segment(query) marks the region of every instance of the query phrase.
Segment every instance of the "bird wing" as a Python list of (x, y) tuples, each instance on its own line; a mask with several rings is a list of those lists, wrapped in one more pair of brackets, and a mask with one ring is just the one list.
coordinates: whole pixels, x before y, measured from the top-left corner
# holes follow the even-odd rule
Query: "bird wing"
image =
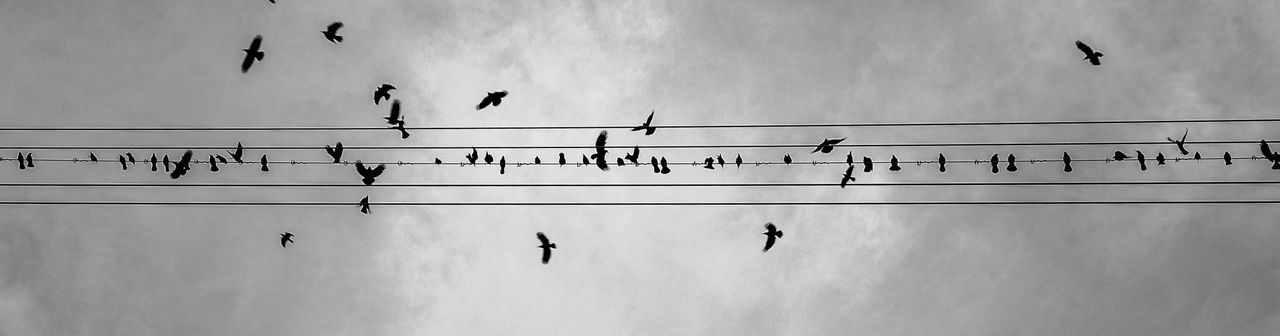
[(595, 145), (599, 151), (601, 149), (606, 145), (607, 141), (607, 131), (601, 131), (596, 140)]
[(763, 250), (767, 252), (774, 244), (776, 238), (775, 237), (771, 235), (767, 235), (767, 239), (764, 247)]
[(368, 176), (369, 171), (363, 164), (360, 160), (356, 160), (356, 169), (358, 173), (362, 176)]
[(476, 110), (479, 110), (484, 108), (490, 105), (493, 101), (492, 95), (488, 95), (476, 106)]
[(1099, 58), (1095, 56), (1089, 57), (1089, 59), (1091, 64), (1095, 66), (1099, 66), (1101, 64)]
[(242, 72), (247, 73), (247, 71), (252, 65), (254, 61), (254, 58), (252, 53), (246, 53), (246, 54), (241, 66)]
[(550, 243), (547, 237), (546, 237), (544, 233), (540, 232), (539, 231), (536, 235), (542, 245), (546, 245)]
[(1094, 52), (1090, 47), (1081, 41), (1077, 40), (1076, 43), (1077, 48), (1081, 50), (1087, 57), (1089, 57), (1093, 58)]
[(251, 54), (260, 50), (261, 43), (263, 39), (261, 35), (257, 35), (251, 43), (250, 48), (249, 46), (250, 52)]
[(286, 244), (290, 239), (289, 236), (283, 235), (282, 235), (280, 240), (282, 247), (287, 247)]
[(336, 30), (342, 28), (344, 23), (340, 22), (334, 22), (327, 27), (330, 32), (336, 32)]
[(551, 256), (551, 249), (548, 247), (544, 248), (542, 248), (542, 256), (541, 260), (543, 264), (548, 264)]
[(400, 103), (398, 99), (392, 101), (392, 105), (389, 116), (387, 118), (389, 122), (394, 122), (399, 119), (400, 115)]
[(372, 175), (369, 177), (376, 177), (381, 175), (384, 171), (386, 167), (385, 164), (379, 164), (379, 165), (372, 169), (371, 171)]

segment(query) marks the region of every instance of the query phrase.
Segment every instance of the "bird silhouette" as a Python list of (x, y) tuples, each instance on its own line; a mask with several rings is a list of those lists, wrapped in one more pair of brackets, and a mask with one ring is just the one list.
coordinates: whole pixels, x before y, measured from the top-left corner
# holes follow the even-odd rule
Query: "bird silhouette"
[(541, 161), (539, 157), (537, 156), (536, 155), (533, 161), (534, 161), (534, 165), (540, 165), (541, 163)]
[(1013, 154), (1009, 154), (1007, 159), (1008, 163), (1006, 170), (1010, 172), (1016, 172), (1017, 168), (1015, 164), (1015, 157)]
[[(190, 163), (192, 159), (193, 153), (191, 150), (186, 150), (183, 155), (178, 162), (176, 162), (174, 170), (170, 174), (171, 179), (177, 179), (181, 177), (187, 173), (190, 169)], [(122, 157), (121, 163), (124, 164)]]
[(639, 131), (644, 130), (646, 136), (651, 135), (656, 131), (656, 127), (650, 126), (654, 116), (654, 111), (651, 111), (651, 114), (647, 118), (645, 122), (639, 126), (633, 128), (632, 131)]
[(269, 171), (268, 164), (268, 159), (266, 154), (263, 154), (260, 160), (260, 171), (264, 172), (268, 172)]
[(995, 174), (999, 172), (999, 159), (998, 154), (994, 154), (991, 158), (990, 162), (991, 168), (992, 173)]
[(493, 158), (490, 153), (486, 152), (484, 158), (484, 162), (487, 164), (492, 164), (493, 160)]
[(582, 165), (591, 165), (591, 162), (589, 158), (584, 154), (582, 157)]
[(502, 156), (499, 161), (500, 169), (500, 174), (505, 174), (505, 167), (506, 165), (505, 156)]
[(164, 155), (162, 159), (162, 163), (165, 169), (165, 172), (171, 172), (171, 163), (167, 154), (165, 155)]
[(369, 214), (370, 212), (369, 198), (366, 194), (358, 203), (360, 211), (363, 214)]
[(1185, 144), (1186, 138), (1189, 132), (1189, 128), (1184, 131), (1184, 134), (1180, 140), (1175, 140), (1171, 138), (1167, 137), (1167, 140), (1174, 143), (1180, 151), (1182, 155), (1188, 155), (1189, 151), (1185, 148)]
[(536, 235), (538, 240), (541, 242), (538, 248), (542, 249), (542, 253), (541, 262), (544, 264), (548, 264), (551, 257), (551, 250), (557, 248), (555, 243), (551, 243), (544, 233), (538, 232)]
[(473, 149), (471, 153), (465, 156), (469, 163), (470, 164), (474, 166), (479, 157), (478, 154), (477, 150), (473, 147)]
[(405, 127), (405, 118), (401, 117), (392, 128), (399, 131), (402, 139), (406, 139), (411, 135), (407, 131)]
[(640, 151), (638, 146), (634, 146), (632, 153), (626, 154), (625, 155), (626, 160), (631, 161), (634, 165), (639, 166), (638, 160)]
[(215, 155), (215, 157), (219, 162), (220, 163), (225, 165), (228, 164), (228, 160), (220, 155)]
[(660, 163), (662, 167), (660, 171), (661, 174), (669, 174), (671, 171), (668, 166), (667, 161), (665, 157), (660, 158)]
[(790, 155), (788, 154), (784, 154), (784, 158), (783, 159), (784, 163), (788, 165), (791, 163), (792, 163), (792, 159)]
[(719, 168), (724, 168), (725, 162), (722, 156), (718, 154), (717, 153), (716, 160), (717, 164), (721, 167)]
[(1140, 170), (1144, 171), (1148, 169), (1147, 168), (1145, 161), (1145, 156), (1140, 150), (1136, 150), (1137, 154), (1137, 159), (1140, 165)]
[(503, 98), (509, 93), (506, 91), (500, 91), (496, 92), (489, 92), (476, 107), (476, 110), (480, 110), (485, 108), (491, 105), (497, 107), (495, 106), (499, 106)]
[(397, 125), (402, 120), (401, 116), (400, 107), (400, 101), (397, 99), (392, 100), (392, 104), (389, 113), (389, 115), (383, 118), (387, 123), (388, 125), (393, 126)]
[(1081, 60), (1089, 60), (1092, 65), (1097, 66), (1101, 66), (1100, 58), (1104, 56), (1103, 53), (1095, 51), (1090, 47), (1084, 43), (1078, 40), (1076, 43), (1077, 48), (1085, 54), (1085, 57)]
[(772, 222), (766, 223), (766, 232), (761, 234), (766, 235), (766, 242), (764, 247), (763, 252), (767, 252), (775, 243), (776, 239), (783, 237), (783, 232), (777, 229)]
[(864, 167), (863, 171), (864, 173), (868, 173), (872, 172), (873, 168), (873, 162), (871, 158), (864, 156), (862, 159), (862, 163)]
[(372, 185), (375, 181), (375, 179), (383, 173), (385, 169), (385, 164), (379, 164), (375, 167), (371, 169), (365, 167), (365, 166), (360, 160), (356, 160), (356, 170), (358, 174), (362, 176), (362, 182), (366, 185)]
[[(128, 168), (126, 160), (124, 156), (119, 154), (118, 159), (119, 157), (119, 162), (122, 166), (122, 170), (126, 170), (126, 172)], [(22, 159), (19, 159), (20, 164), (22, 163)], [(21, 168), (25, 169), (25, 166)]]
[(739, 153), (735, 159), (735, 165), (739, 170), (743, 162), (742, 158), (740, 154)]
[(397, 89), (393, 85), (385, 83), (376, 88), (374, 93), (373, 98), (375, 105), (380, 105), (381, 100), (390, 100), (391, 98), (390, 91)]
[(895, 155), (893, 156), (892, 156), (890, 161), (891, 165), (889, 169), (891, 171), (899, 171), (902, 169), (899, 165), (898, 160)]
[(246, 73), (255, 61), (262, 61), (265, 55), (264, 51), (261, 50), (262, 36), (258, 34), (253, 40), (249, 48), (243, 50), (246, 54), (241, 66), (242, 73)]
[(945, 156), (941, 153), (940, 152), (938, 159), (939, 168), (939, 172), (945, 172), (946, 170), (946, 161)]
[(1264, 158), (1271, 162), (1280, 163), (1280, 153), (1273, 152), (1269, 147), (1268, 143), (1264, 140), (1260, 140), (1260, 149)]
[(825, 138), (811, 153), (821, 152), (824, 153), (829, 153), (834, 150), (834, 146), (841, 142), (847, 138)]
[(338, 29), (343, 27), (343, 22), (334, 22), (327, 26), (326, 30), (322, 32), (326, 39), (332, 43), (337, 44), (343, 42), (343, 37), (337, 34)]
[(21, 152), (18, 152), (17, 157), (17, 159), (16, 159), (19, 164), (19, 169), (21, 170), (25, 170), (26, 168), (26, 164), (24, 160), (23, 156)]
[(605, 148), (607, 140), (607, 131), (602, 130), (598, 136), (595, 143), (595, 153), (590, 157), (595, 159), (597, 165), (601, 170), (605, 171), (609, 170), (609, 169), (605, 160), (605, 156), (608, 151)]
[(136, 163), (136, 161), (133, 155), (132, 154), (127, 152), (126, 155), (126, 157), (131, 165), (137, 164)]
[(343, 154), (343, 145), (339, 140), (336, 145), (332, 147), (328, 145), (325, 145), (324, 149), (329, 156), (333, 159), (332, 163), (340, 163), (341, 158)]
[(1230, 152), (1224, 152), (1223, 157), (1224, 161), (1224, 165), (1230, 165), (1232, 164)]
[(33, 153), (29, 152), (26, 155), (26, 164), (28, 168), (35, 168), (34, 160), (33, 159), (32, 154)]
[(1113, 159), (1117, 161), (1122, 161), (1130, 157), (1124, 153), (1120, 151), (1116, 151), (1113, 155)]
[(99, 161), (98, 160), (96, 156), (93, 152), (90, 152), (89, 155), (89, 159), (90, 161), (95, 163)]
[(234, 161), (238, 164), (244, 164), (243, 157), (244, 151), (242, 143), (238, 142), (236, 148), (235, 152), (227, 151)]
[(704, 164), (703, 168), (713, 170), (716, 168), (713, 165), (714, 161), (712, 157), (708, 157), (704, 160)]
[(617, 159), (616, 157), (617, 166), (621, 167), (625, 166), (625, 162), (623, 158), (619, 157)]
[(851, 151), (849, 152), (848, 152), (846, 156), (846, 160), (845, 160), (847, 165), (853, 165), (854, 161)]
[(294, 242), (291, 238), (295, 235), (289, 232), (285, 232), (281, 234), (281, 242), (282, 248), (287, 248), (287, 243), (294, 243)]
[(1067, 152), (1063, 152), (1063, 158), (1062, 160), (1064, 164), (1064, 168), (1063, 171), (1066, 172), (1072, 172), (1071, 162), (1071, 158)]
[(154, 153), (150, 159), (151, 167), (151, 171), (158, 171), (159, 167), (158, 166), (158, 159), (157, 157)]
[(852, 176), (853, 170), (854, 172), (855, 166), (849, 165), (843, 175), (840, 184), (840, 188), (845, 188), (848, 182), (855, 181), (857, 180)]
[(442, 160), (437, 157), (436, 159), (435, 157), (434, 163), (437, 165), (439, 165), (443, 163)]
[(653, 169), (655, 174), (656, 174), (660, 173), (660, 169), (657, 157), (653, 156), (651, 156), (650, 165), (651, 165)]
[(208, 161), (210, 165), (210, 171), (213, 172), (219, 172), (220, 170), (215, 159), (213, 155), (210, 155)]
[(558, 163), (560, 166), (564, 166), (567, 162), (563, 152), (560, 152), (558, 158)]
[(1198, 151), (1194, 153), (1194, 155), (1193, 159), (1199, 161), (1197, 160), (1201, 160), (1201, 155)]
[(1162, 153), (1163, 152), (1158, 153), (1158, 154), (1156, 158), (1157, 162), (1157, 165), (1165, 165), (1165, 158)]

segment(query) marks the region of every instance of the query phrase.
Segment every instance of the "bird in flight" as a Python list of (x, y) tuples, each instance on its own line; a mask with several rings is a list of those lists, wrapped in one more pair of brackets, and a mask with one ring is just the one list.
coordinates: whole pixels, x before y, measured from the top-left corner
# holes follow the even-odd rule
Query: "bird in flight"
[(640, 151), (638, 146), (635, 146), (632, 152), (624, 155), (626, 159), (626, 160), (631, 161), (634, 165), (639, 166), (638, 160)]
[(90, 152), (89, 156), (89, 160), (94, 163), (98, 162), (98, 160), (96, 156), (93, 152)]
[(385, 100), (390, 100), (391, 98), (390, 91), (396, 89), (394, 85), (384, 83), (374, 90), (373, 98), (376, 105), (380, 105), (380, 101)]
[(1135, 150), (1137, 153), (1137, 159), (1140, 165), (1140, 170), (1144, 171), (1148, 169), (1147, 168), (1145, 161), (1145, 155), (1139, 150)]
[(862, 159), (862, 163), (864, 166), (863, 172), (868, 173), (872, 172), (873, 168), (873, 162), (871, 158), (864, 156)]
[(398, 130), (401, 134), (401, 139), (407, 139), (410, 135), (405, 128), (405, 117), (402, 116), (395, 124), (392, 128)]
[(218, 161), (220, 163), (225, 165), (228, 164), (228, 160), (225, 159), (227, 158), (220, 156), (222, 155), (215, 155), (215, 157)]
[[(190, 164), (193, 154), (192, 150), (186, 150), (181, 158), (175, 165), (173, 172), (171, 172), (170, 177), (173, 179), (177, 179), (186, 174), (190, 169)], [(122, 165), (124, 164), (123, 159), (121, 161)]]
[(480, 110), (491, 105), (497, 107), (495, 106), (499, 106), (503, 98), (509, 93), (506, 91), (500, 91), (496, 92), (489, 92), (476, 107), (476, 110)]
[(1071, 158), (1067, 152), (1064, 152), (1062, 160), (1064, 164), (1064, 172), (1072, 172), (1071, 162)]
[(246, 54), (241, 66), (242, 73), (246, 73), (255, 61), (262, 61), (265, 55), (265, 53), (261, 50), (262, 36), (258, 34), (251, 43), (250, 47), (243, 50)]
[(289, 232), (285, 232), (281, 234), (281, 242), (282, 248), (287, 248), (287, 243), (291, 243), (295, 242), (291, 239), (294, 235)]
[(943, 154), (941, 153), (940, 153), (938, 158), (939, 168), (939, 172), (945, 172), (946, 170), (946, 160)]
[(1162, 152), (1159, 152), (1156, 158), (1157, 164), (1158, 165), (1164, 165), (1166, 164), (1165, 159)]
[(544, 233), (538, 232), (536, 235), (541, 244), (536, 247), (542, 249), (542, 253), (541, 262), (544, 264), (548, 264), (551, 257), (551, 250), (556, 248), (556, 243), (551, 243)]
[(242, 144), (243, 143), (238, 142), (235, 152), (227, 151), (234, 161), (235, 161), (239, 164), (244, 164), (243, 158), (243, 154), (244, 150)]
[(364, 164), (358, 159), (356, 162), (356, 169), (358, 174), (362, 176), (362, 182), (366, 185), (372, 185), (375, 181), (375, 179), (383, 173), (385, 169), (385, 164), (380, 164), (373, 168), (372, 169), (366, 168)]
[(343, 42), (343, 37), (337, 34), (338, 29), (343, 27), (343, 22), (334, 22), (327, 26), (326, 30), (322, 32), (326, 39), (332, 43), (336, 44)]
[(369, 198), (367, 195), (361, 199), (359, 203), (360, 212), (363, 214), (369, 214), (370, 212)]
[(328, 145), (325, 145), (324, 148), (327, 154), (333, 159), (333, 163), (339, 163), (343, 153), (343, 145), (339, 140), (336, 145), (332, 147)]
[(1178, 148), (1182, 155), (1188, 155), (1189, 151), (1185, 148), (1185, 144), (1186, 138), (1189, 132), (1189, 128), (1184, 131), (1184, 134), (1180, 140), (1175, 140), (1171, 138), (1167, 137), (1167, 140), (1174, 143)]
[(893, 156), (892, 156), (890, 161), (891, 165), (889, 169), (891, 171), (899, 171), (902, 169), (901, 168), (898, 164), (898, 160), (895, 155)]
[(1095, 51), (1092, 48), (1081, 41), (1077, 40), (1076, 43), (1077, 48), (1085, 54), (1085, 57), (1081, 60), (1089, 60), (1092, 65), (1097, 66), (1101, 66), (1100, 58), (1104, 56), (1103, 53)]
[(847, 138), (837, 138), (839, 139), (831, 138), (826, 138), (810, 153), (815, 153), (820, 151), (823, 153), (829, 153), (834, 150), (834, 145), (835, 145), (845, 140)]
[(783, 237), (783, 232), (779, 230), (775, 227), (773, 223), (770, 222), (765, 224), (766, 232), (761, 234), (766, 235), (766, 242), (764, 247), (763, 252), (767, 252), (775, 243), (776, 239)]
[(607, 140), (607, 131), (602, 130), (598, 136), (595, 143), (595, 153), (591, 155), (591, 158), (596, 160), (596, 164), (601, 170), (606, 171), (609, 169), (605, 160), (605, 156), (608, 151), (605, 148)]
[(790, 155), (789, 154), (784, 154), (784, 158), (783, 159), (784, 163), (788, 165), (791, 163), (792, 163), (792, 159)]
[(267, 154), (263, 154), (260, 160), (260, 171), (264, 172), (268, 172), (269, 170), (268, 165), (267, 167), (268, 161)]
[(1272, 152), (1265, 140), (1260, 140), (1260, 149), (1262, 153), (1264, 158), (1274, 163), (1273, 166), (1273, 170), (1275, 167), (1275, 165), (1280, 165), (1280, 153)]
[(646, 136), (651, 135), (656, 131), (656, 127), (650, 126), (654, 116), (654, 111), (651, 111), (651, 114), (649, 115), (644, 123), (638, 126), (633, 128), (632, 131), (639, 131), (644, 130)]
[(400, 100), (396, 99), (392, 101), (392, 105), (388, 116), (384, 118), (389, 126), (394, 126), (398, 123), (402, 122), (402, 119), (400, 111)]
[(855, 166), (849, 165), (843, 175), (840, 184), (840, 188), (845, 188), (848, 182), (855, 181), (857, 180), (852, 176)]
[(1015, 157), (1013, 154), (1009, 154), (1007, 159), (1008, 163), (1006, 170), (1010, 172), (1016, 172), (1017, 168), (1015, 164)]
[(992, 173), (995, 174), (999, 172), (999, 159), (998, 154), (994, 154), (991, 158), (990, 162), (991, 168)]

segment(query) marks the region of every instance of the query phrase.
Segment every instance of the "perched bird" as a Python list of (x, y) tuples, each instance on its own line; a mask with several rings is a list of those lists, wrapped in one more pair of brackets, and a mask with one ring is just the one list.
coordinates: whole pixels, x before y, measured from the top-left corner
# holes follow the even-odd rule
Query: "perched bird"
[(991, 158), (990, 162), (991, 166), (991, 170), (993, 174), (995, 174), (999, 172), (999, 159), (998, 154), (994, 154)]
[(90, 161), (95, 163), (99, 161), (98, 160), (96, 156), (93, 152), (90, 152), (89, 155), (89, 159)]
[(435, 164), (439, 165), (443, 163), (442, 160), (437, 157), (434, 161)]
[(824, 153), (829, 153), (834, 150), (834, 146), (841, 142), (847, 138), (841, 138), (837, 139), (833, 138), (825, 138), (811, 153), (821, 152)]
[(132, 154), (127, 152), (125, 155), (131, 165), (136, 164), (136, 161), (133, 155)]
[(19, 164), (19, 168), (20, 170), (24, 170), (26, 169), (26, 165), (23, 156), (21, 152), (19, 152), (16, 159)]
[(1189, 128), (1184, 131), (1184, 134), (1180, 140), (1175, 140), (1171, 138), (1167, 137), (1167, 140), (1174, 143), (1178, 148), (1182, 155), (1188, 155), (1189, 151), (1185, 149), (1185, 144), (1186, 138), (1189, 132)]
[(1015, 164), (1015, 157), (1013, 154), (1009, 154), (1007, 159), (1008, 163), (1006, 170), (1010, 172), (1016, 172), (1017, 168)]
[(1156, 158), (1157, 162), (1157, 165), (1165, 165), (1165, 158), (1162, 153), (1163, 152), (1158, 153), (1158, 154)]
[(536, 165), (540, 165), (541, 163), (541, 161), (539, 157), (537, 156), (535, 156), (534, 160), (534, 164)]
[(766, 242), (764, 247), (763, 252), (767, 252), (775, 243), (776, 239), (783, 237), (783, 232), (779, 230), (775, 227), (773, 223), (770, 222), (765, 224), (766, 232), (761, 234), (766, 235)]
[(375, 90), (373, 97), (375, 105), (380, 105), (380, 101), (385, 100), (390, 100), (391, 98), (390, 91), (396, 89), (394, 85), (384, 83), (377, 88)]
[(469, 154), (465, 156), (469, 163), (470, 164), (474, 166), (479, 157), (478, 154), (477, 150), (473, 147), (473, 151)]
[(945, 174), (946, 168), (946, 160), (943, 154), (941, 153), (940, 152), (938, 159), (939, 168), (939, 172), (944, 172)]
[(1231, 160), (1231, 156), (1229, 152), (1224, 152), (1223, 157), (1225, 165), (1230, 165), (1232, 164)]
[(1064, 164), (1064, 172), (1072, 172), (1071, 162), (1071, 158), (1067, 152), (1064, 152), (1062, 160)]
[(32, 154), (33, 153), (29, 152), (26, 155), (26, 165), (30, 168), (35, 168), (34, 160), (33, 159)]
[(740, 154), (739, 153), (735, 159), (735, 163), (736, 167), (740, 169), (741, 166), (743, 162), (742, 158)]
[(890, 163), (891, 165), (889, 169), (891, 171), (899, 171), (902, 169), (901, 168), (898, 164), (898, 160), (895, 155), (891, 157)]
[(619, 157), (617, 159), (616, 157), (617, 166), (621, 167), (625, 166), (625, 162), (623, 158)]
[[(187, 150), (176, 164), (174, 169), (169, 176), (173, 179), (177, 179), (186, 174), (190, 169), (190, 164), (193, 154), (192, 150)], [(123, 164), (123, 160), (121, 160), (122, 166)]]
[(713, 165), (714, 161), (712, 157), (708, 157), (704, 160), (704, 164), (703, 168), (713, 170), (716, 168)]
[(660, 158), (660, 163), (662, 167), (660, 171), (661, 174), (669, 174), (671, 171), (667, 165), (667, 161), (665, 157)]
[(391, 109), (388, 116), (387, 116), (382, 119), (386, 120), (387, 124), (391, 126), (395, 126), (402, 121), (400, 109), (400, 100), (396, 99), (392, 101)]
[(1130, 157), (1124, 153), (1120, 151), (1116, 151), (1113, 155), (1113, 159), (1117, 161), (1122, 161)]
[(322, 32), (326, 39), (332, 43), (336, 44), (342, 42), (344, 36), (337, 35), (337, 30), (343, 27), (343, 22), (334, 22), (327, 26), (327, 29)]
[(261, 50), (262, 36), (258, 34), (253, 40), (249, 48), (243, 50), (246, 54), (241, 66), (242, 73), (246, 73), (255, 61), (262, 61), (265, 55), (264, 51)]
[(632, 131), (639, 131), (644, 130), (646, 135), (652, 135), (656, 131), (656, 127), (650, 126), (654, 116), (654, 111), (651, 111), (651, 114), (647, 118), (645, 122), (639, 126), (633, 128)]
[(338, 141), (335, 146), (331, 147), (329, 145), (325, 145), (324, 149), (329, 156), (333, 159), (333, 163), (340, 163), (341, 158), (343, 153), (343, 147), (342, 142)]
[[(123, 155), (119, 155), (119, 162), (122, 166), (122, 170), (126, 170), (126, 172), (128, 168), (126, 160), (124, 156)], [(19, 158), (20, 165), (22, 164), (22, 160), (20, 159)], [(25, 169), (25, 166), (21, 168)]]
[(363, 163), (359, 159), (356, 162), (356, 169), (358, 174), (362, 176), (362, 182), (366, 185), (372, 185), (377, 177), (381, 175), (385, 169), (385, 164), (379, 164), (375, 167), (371, 169), (365, 167)]
[(863, 173), (868, 173), (872, 172), (873, 168), (873, 162), (871, 158), (863, 156), (862, 160), (862, 164), (864, 165)]
[(163, 164), (166, 172), (171, 172), (171, 163), (167, 154), (163, 156), (162, 161)]
[(220, 170), (218, 166), (217, 167), (217, 162), (213, 156), (214, 155), (210, 155), (208, 161), (210, 165), (210, 171), (213, 172), (219, 172)]
[(499, 161), (500, 169), (500, 174), (505, 174), (505, 167), (506, 165), (505, 156), (502, 156)]
[(503, 98), (509, 93), (506, 91), (500, 91), (496, 92), (489, 92), (476, 107), (476, 110), (480, 110), (491, 105), (497, 107), (495, 106), (499, 106)]
[(220, 156), (222, 155), (215, 155), (215, 157), (219, 162), (220, 163), (226, 165), (224, 164), (228, 164), (228, 160), (225, 159), (227, 158)]
[(283, 248), (287, 248), (287, 243), (293, 243), (295, 242), (291, 239), (294, 235), (293, 234), (288, 232), (285, 232), (281, 234), (281, 244)]
[(855, 181), (857, 180), (852, 176), (855, 166), (849, 165), (843, 175), (840, 184), (840, 188), (845, 188), (848, 182)]
[(551, 257), (551, 250), (556, 248), (556, 244), (550, 242), (546, 235), (539, 231), (536, 235), (538, 240), (541, 242), (538, 248), (542, 249), (542, 255), (541, 260), (543, 264), (547, 264)]
[(268, 164), (268, 159), (266, 154), (263, 154), (260, 160), (260, 171), (264, 172), (268, 172), (269, 171)]
[(605, 156), (608, 151), (605, 148), (607, 140), (607, 131), (602, 130), (598, 136), (595, 143), (595, 153), (591, 157), (596, 160), (596, 164), (601, 170), (605, 171), (609, 170), (609, 169), (605, 160)]
[(563, 152), (560, 152), (558, 158), (558, 162), (560, 166), (564, 166), (567, 162)]
[(582, 165), (591, 165), (591, 162), (589, 158), (584, 154), (582, 157)]
[(1137, 155), (1137, 159), (1140, 165), (1140, 170), (1144, 171), (1148, 169), (1147, 168), (1145, 161), (1145, 156), (1141, 151), (1137, 150), (1136, 149)]
[(1197, 160), (1201, 160), (1201, 155), (1198, 151), (1194, 153), (1194, 155), (1193, 159), (1199, 161)]
[(1089, 60), (1092, 65), (1097, 66), (1101, 66), (1100, 58), (1104, 56), (1103, 53), (1095, 51), (1090, 47), (1084, 43), (1078, 40), (1076, 43), (1077, 48), (1085, 54), (1085, 57), (1081, 60)]
[(490, 153), (486, 152), (484, 158), (484, 162), (487, 164), (492, 164), (493, 160), (493, 158)]
[(640, 151), (638, 146), (634, 146), (632, 153), (626, 154), (625, 155), (626, 160), (631, 161), (634, 165), (639, 166), (638, 161)]
[(652, 156), (651, 157), (650, 164), (653, 168), (655, 174), (656, 174), (660, 173), (660, 169), (658, 161), (656, 157)]
[(238, 142), (235, 152), (227, 151), (234, 161), (238, 164), (244, 164), (243, 157), (244, 151), (242, 143)]
[(361, 214), (369, 214), (370, 212), (369, 198), (367, 195), (361, 199), (358, 204), (360, 209)]
[(158, 159), (157, 157), (154, 153), (153, 155), (150, 159), (151, 167), (151, 171), (158, 171)]
[(792, 159), (790, 155), (789, 154), (784, 154), (784, 158), (783, 159), (784, 163), (788, 165), (791, 163), (792, 163)]
[(724, 168), (725, 162), (722, 156), (718, 154), (716, 157), (717, 164), (720, 165), (721, 168)]

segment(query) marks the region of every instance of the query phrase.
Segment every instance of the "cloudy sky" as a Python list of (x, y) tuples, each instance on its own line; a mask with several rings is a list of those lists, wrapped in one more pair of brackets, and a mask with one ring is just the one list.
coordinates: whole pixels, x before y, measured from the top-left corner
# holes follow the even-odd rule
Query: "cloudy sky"
[[(4, 206), (0, 221), (0, 335), (388, 335), (433, 334), (1014, 335), (1280, 335), (1280, 208), (1260, 205), (775, 207), (377, 207), (370, 216), (349, 208)], [(0, 1), (0, 126), (378, 126), (387, 108), (369, 103), (374, 86), (393, 82), (410, 126), (590, 125), (638, 123), (653, 109), (656, 124), (888, 122), (1270, 117), (1280, 102), (1280, 4), (1273, 1), (698, 1), (311, 1)], [(367, 194), (375, 201), (799, 201), (1273, 199), (1280, 196), (1271, 186), (1038, 187), (409, 189), (371, 188), (4, 188), (4, 200), (355, 201)], [(1190, 128), (1190, 140), (1280, 139), (1269, 123), (1111, 126), (755, 129), (661, 129), (653, 136), (614, 130), (609, 142), (622, 145), (815, 143), (823, 137), (849, 137), (851, 142), (1158, 141)], [(4, 132), (0, 140), (9, 145), (316, 146), (314, 151), (249, 151), (276, 160), (325, 160), (321, 145), (590, 145), (598, 130), (546, 131), (418, 131), (403, 141), (393, 132)], [(680, 164), (671, 175), (654, 176), (647, 167), (611, 169), (520, 167), (499, 176), (492, 167), (390, 167), (379, 183), (834, 182), (843, 170), (840, 166), (747, 167), (712, 171)], [(909, 163), (902, 172), (859, 174), (859, 182), (991, 181), (1274, 180), (1266, 163), (1242, 161), (1235, 165), (1180, 162), (1142, 172), (1127, 163), (1079, 163), (1070, 175), (1054, 164), (1023, 165), (1017, 174), (991, 175), (986, 165), (956, 164), (945, 174)], [(4, 160), (0, 182), (169, 182), (144, 168), (48, 162), (21, 172)], [(180, 183), (354, 183), (358, 178), (348, 166), (275, 166), (268, 175), (244, 165), (213, 174), (199, 168)], [(857, 156), (930, 160), (939, 152), (969, 160), (1013, 153), (1022, 158), (1057, 159), (1064, 148), (853, 148)], [(790, 149), (685, 149), (641, 152), (688, 163), (717, 153), (753, 161), (777, 160)], [(463, 151), (347, 151), (349, 159), (461, 161)], [(1173, 145), (1068, 147), (1075, 158), (1101, 158), (1116, 150), (1177, 153)], [(263, 35), (266, 58), (243, 75), (237, 68), (253, 36)], [(551, 264), (540, 265), (533, 233), (542, 231), (560, 245)], [(774, 222), (787, 233), (772, 251), (761, 253), (763, 223)], [(1101, 68), (1082, 61), (1073, 41), (1082, 39), (1106, 54)], [(1198, 145), (1206, 156), (1254, 154), (1254, 146)], [(500, 108), (473, 111), (485, 91), (510, 90)], [(343, 21), (344, 44), (330, 45), (319, 32), (332, 21)], [(514, 161), (556, 155), (550, 151), (492, 150)], [(821, 156), (790, 148), (797, 161), (842, 160), (847, 149)], [(36, 151), (37, 158), (84, 158), (86, 151)], [(276, 244), (283, 230), (298, 235), (287, 250)]]

